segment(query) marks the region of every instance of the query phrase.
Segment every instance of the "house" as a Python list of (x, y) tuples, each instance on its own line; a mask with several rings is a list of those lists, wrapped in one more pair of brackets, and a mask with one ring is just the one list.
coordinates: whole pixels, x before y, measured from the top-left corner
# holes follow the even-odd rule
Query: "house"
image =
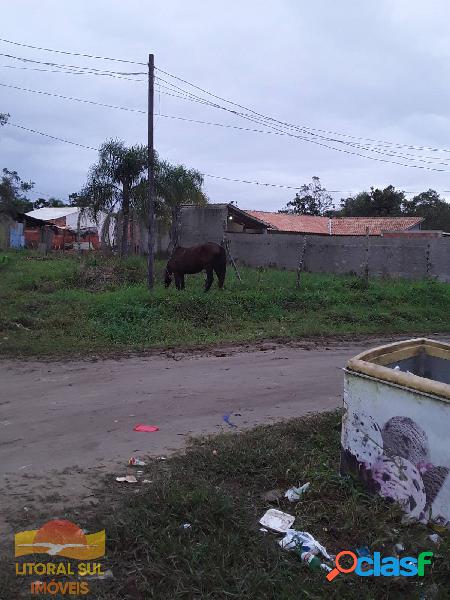
[[(56, 226), (57, 230), (53, 238), (51, 247), (54, 249), (64, 249), (79, 243), (81, 249), (98, 249), (100, 245), (99, 236), (99, 232), (101, 229), (101, 217), (98, 223), (94, 220), (84, 213), (80, 213), (81, 208), (74, 206), (65, 206), (63, 207), (45, 207), (28, 212), (26, 216), (38, 219)], [(38, 243), (39, 233), (34, 226), (27, 226), (25, 230), (25, 240), (28, 247), (36, 247)], [(80, 221), (80, 235), (81, 239), (77, 241), (78, 225), (78, 221)]]
[(18, 249), (26, 247), (26, 238), (25, 233), (29, 228), (36, 232), (36, 247), (40, 244), (45, 244), (48, 249), (54, 236), (57, 232), (58, 228), (52, 224), (24, 213), (17, 212), (13, 215), (5, 212), (0, 212), (0, 249), (6, 249), (11, 248)]
[(407, 232), (420, 230), (420, 224), (425, 220), (421, 217), (331, 217), (287, 214), (261, 211), (247, 210), (247, 214), (265, 223), (271, 233), (301, 233), (306, 234), (359, 236), (368, 234), (379, 236), (389, 232)]

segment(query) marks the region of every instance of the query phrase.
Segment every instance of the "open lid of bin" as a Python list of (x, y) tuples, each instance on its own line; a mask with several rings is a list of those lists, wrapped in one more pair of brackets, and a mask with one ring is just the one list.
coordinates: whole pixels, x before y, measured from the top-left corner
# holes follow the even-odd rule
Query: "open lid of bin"
[(445, 401), (450, 402), (450, 344), (424, 338), (417, 338), (380, 346), (363, 352), (348, 361), (347, 366), (348, 370), (366, 375), (390, 383), (436, 396)]

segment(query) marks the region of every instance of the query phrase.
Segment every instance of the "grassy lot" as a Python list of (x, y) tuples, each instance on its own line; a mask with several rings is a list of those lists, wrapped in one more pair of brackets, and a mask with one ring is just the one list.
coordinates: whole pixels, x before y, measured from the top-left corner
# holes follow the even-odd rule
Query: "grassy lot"
[(295, 287), (295, 273), (271, 269), (242, 269), (243, 283), (239, 282), (230, 268), (225, 291), (221, 292), (214, 286), (208, 294), (202, 292), (203, 275), (187, 277), (187, 290), (179, 293), (173, 286), (166, 291), (162, 285), (163, 262), (157, 265), (158, 285), (151, 295), (145, 287), (145, 260), (136, 256), (121, 262), (97, 257), (53, 257), (43, 260), (27, 252), (11, 252), (0, 255), (0, 353), (4, 355), (71, 355), (87, 352), (106, 352), (134, 350), (149, 348), (249, 341), (272, 337), (293, 338), (304, 336), (357, 333), (450, 331), (450, 286), (433, 281), (370, 280), (367, 290), (357, 277), (310, 274), (304, 274), (300, 291)]
[[(439, 550), (428, 539), (430, 530), (420, 524), (402, 525), (399, 509), (377, 497), (368, 497), (351, 478), (338, 476), (340, 413), (334, 412), (290, 421), (237, 434), (225, 434), (193, 442), (185, 454), (164, 461), (153, 459), (141, 475), (152, 482), (126, 486), (117, 484), (111, 475), (103, 490), (104, 495), (95, 516), (87, 517), (85, 510), (70, 510), (65, 516), (91, 531), (106, 529), (107, 547), (104, 568), (111, 568), (115, 579), (93, 582), (91, 596), (99, 600), (190, 599), (329, 599), (364, 600), (446, 598), (450, 573), (450, 534), (445, 534)], [(259, 532), (258, 520), (271, 505), (261, 495), (274, 488), (284, 489), (307, 481), (311, 482), (310, 489), (298, 503), (292, 504), (283, 498), (275, 506), (295, 516), (295, 528), (312, 533), (332, 553), (367, 545), (384, 556), (392, 555), (395, 543), (404, 544), (403, 556), (416, 556), (421, 550), (434, 551), (433, 565), (425, 571), (425, 577), (359, 577), (353, 574), (339, 576), (330, 584), (322, 572), (311, 572), (295, 554), (281, 550), (276, 543), (280, 536)], [(26, 585), (23, 578), (14, 577), (10, 557), (0, 568), (0, 588), (7, 598), (17, 598)], [(183, 523), (191, 523), (189, 530), (182, 527)]]

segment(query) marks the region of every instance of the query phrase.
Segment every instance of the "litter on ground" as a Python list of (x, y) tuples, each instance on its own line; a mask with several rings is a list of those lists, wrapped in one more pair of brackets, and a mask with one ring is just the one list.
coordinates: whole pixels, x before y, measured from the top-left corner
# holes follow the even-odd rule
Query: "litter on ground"
[(279, 542), (280, 547), (286, 550), (293, 551), (298, 550), (301, 548), (308, 548), (309, 552), (315, 555), (321, 554), (326, 559), (332, 561), (333, 557), (329, 555), (325, 547), (318, 542), (310, 533), (306, 532), (298, 531), (294, 529), (288, 529), (285, 533), (285, 535)]
[(290, 502), (297, 502), (304, 493), (310, 486), (310, 482), (308, 482), (302, 485), (303, 486), (289, 488), (284, 495)]
[(262, 517), (259, 522), (262, 526), (277, 532), (284, 533), (289, 530), (291, 526), (295, 521), (295, 517), (283, 512), (276, 509), (269, 509)]
[(357, 548), (355, 550), (358, 557), (370, 557), (373, 555), (372, 554), (368, 546), (365, 546)]
[(133, 483), (137, 483), (137, 480), (135, 476), (133, 475), (126, 475), (128, 476), (120, 477), (116, 477), (116, 481), (120, 482)]
[(231, 414), (226, 414), (228, 415), (224, 415), (223, 418), (224, 422), (226, 422), (229, 426), (237, 428), (237, 425), (230, 421)]
[(134, 427), (134, 431), (141, 432), (154, 432), (159, 431), (159, 427), (157, 426), (151, 425), (139, 424)]
[(442, 540), (441, 536), (439, 534), (435, 533), (434, 534), (430, 534), (428, 537), (434, 544), (438, 546), (441, 544)]
[(132, 466), (146, 466), (147, 463), (141, 459), (140, 459), (136, 457), (131, 457), (128, 462), (129, 465)]

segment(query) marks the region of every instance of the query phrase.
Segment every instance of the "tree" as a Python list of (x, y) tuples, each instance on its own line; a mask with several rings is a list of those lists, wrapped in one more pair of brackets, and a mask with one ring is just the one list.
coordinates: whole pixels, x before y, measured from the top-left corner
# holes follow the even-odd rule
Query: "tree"
[[(89, 210), (95, 218), (101, 210), (109, 213), (114, 210), (122, 212), (122, 227), (120, 251), (120, 256), (128, 255), (128, 232), (131, 206), (143, 203), (143, 191), (145, 187), (145, 176), (147, 168), (147, 150), (145, 146), (139, 145), (128, 147), (120, 140), (111, 140), (106, 142), (100, 147), (98, 163), (92, 166), (89, 173), (87, 183), (76, 199), (78, 206)], [(72, 195), (71, 200), (75, 200)]]
[(62, 201), (56, 198), (52, 197), (51, 197), (47, 199), (42, 198), (38, 198), (34, 203), (33, 205), (34, 209), (38, 209), (46, 207), (63, 207), (67, 205)]
[(33, 210), (33, 203), (27, 198), (26, 193), (34, 187), (34, 182), (26, 182), (22, 180), (16, 171), (11, 171), (3, 167), (3, 173), (0, 184), (0, 212), (4, 212), (14, 217), (19, 213), (24, 213)]
[(358, 216), (371, 217), (398, 216), (402, 214), (402, 206), (406, 199), (404, 192), (397, 190), (391, 184), (384, 189), (380, 189), (371, 187), (369, 192), (365, 191), (358, 194), (356, 196), (341, 200), (341, 216)]
[(327, 193), (325, 188), (321, 185), (319, 177), (314, 176), (311, 183), (302, 185), (292, 201), (288, 202), (285, 208), (279, 211), (279, 213), (313, 215), (324, 215), (333, 205), (333, 198)]
[(450, 204), (440, 197), (438, 192), (432, 189), (430, 189), (415, 196), (410, 200), (404, 200), (403, 205), (403, 213), (406, 215), (425, 217), (422, 226), (423, 229), (435, 229), (450, 232)]
[(179, 243), (179, 233), (181, 209), (182, 205), (207, 205), (208, 199), (202, 188), (204, 179), (201, 173), (194, 169), (189, 169), (182, 165), (173, 165), (166, 161), (161, 161), (155, 170), (156, 180), (156, 189), (157, 195), (162, 201), (170, 214), (171, 224), (169, 233), (170, 241), (170, 249), (175, 249)]

